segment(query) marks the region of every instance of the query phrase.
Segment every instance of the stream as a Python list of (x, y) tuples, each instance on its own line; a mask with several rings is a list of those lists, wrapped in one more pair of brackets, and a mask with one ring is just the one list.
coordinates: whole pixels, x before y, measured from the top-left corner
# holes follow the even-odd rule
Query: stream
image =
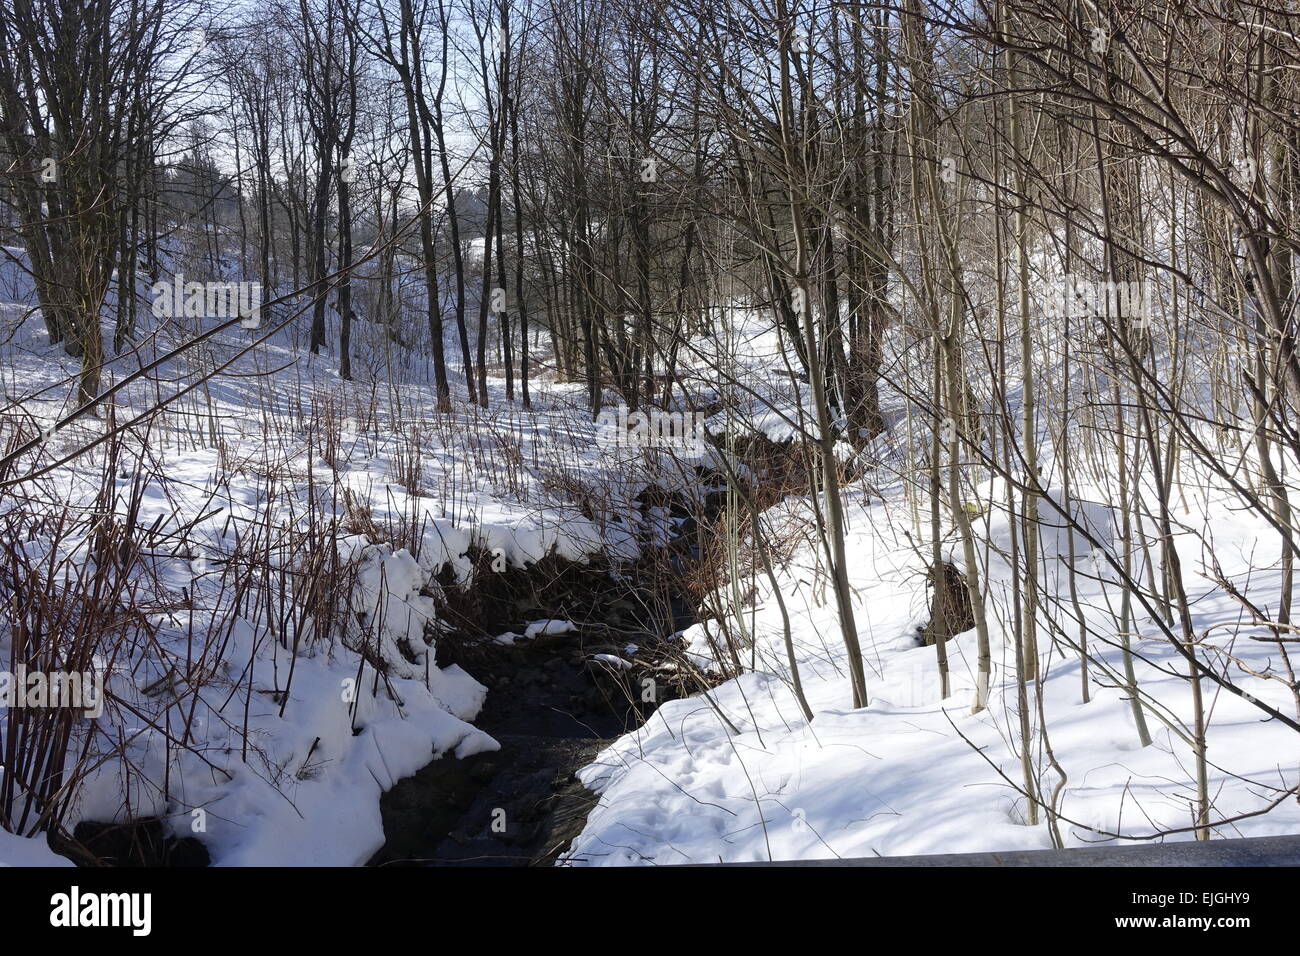
[[(484, 707), (473, 723), (501, 743), (501, 749), (461, 759), (445, 755), (396, 785), (380, 799), (386, 842), (369, 864), (383, 866), (530, 866), (554, 864), (581, 830), (598, 799), (574, 776), (616, 738), (640, 726), (662, 702), (695, 693), (707, 686), (685, 661), (676, 635), (697, 620), (682, 583), (698, 559), (694, 518), (677, 502), (670, 504), (675, 530), (669, 542), (631, 567), (612, 567), (600, 560), (582, 566), (549, 558), (527, 568), (479, 576), (460, 607), (449, 608), (458, 630), (438, 638), (438, 666), (458, 664), (489, 689)], [(528, 620), (571, 620), (577, 630), (502, 645), (493, 638), (498, 634), (523, 631)], [(711, 494), (704, 510), (711, 517), (717, 513), (721, 497)], [(610, 657), (623, 657), (630, 666), (614, 664)]]

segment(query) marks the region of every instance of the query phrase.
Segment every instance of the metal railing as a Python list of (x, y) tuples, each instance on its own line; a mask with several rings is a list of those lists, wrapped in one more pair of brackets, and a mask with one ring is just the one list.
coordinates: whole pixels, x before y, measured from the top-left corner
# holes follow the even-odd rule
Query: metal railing
[(862, 867), (1231, 867), (1300, 866), (1300, 835), (1212, 840), (1205, 842), (1186, 841), (1142, 844), (1127, 844), (1056, 850), (1023, 851), (1017, 850), (993, 852), (842, 859), (827, 859), (720, 864), (730, 866)]

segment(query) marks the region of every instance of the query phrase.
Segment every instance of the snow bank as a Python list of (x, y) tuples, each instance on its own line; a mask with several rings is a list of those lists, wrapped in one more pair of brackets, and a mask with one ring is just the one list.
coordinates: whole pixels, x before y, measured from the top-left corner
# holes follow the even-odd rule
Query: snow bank
[[(643, 727), (617, 740), (579, 775), (601, 798), (561, 863), (569, 865), (671, 864), (945, 853), (1050, 848), (1047, 825), (1026, 826), (1026, 801), (1013, 786), (1020, 781), (1015, 663), (1009, 621), (991, 612), (992, 693), (988, 710), (971, 715), (977, 654), (973, 630), (947, 642), (952, 684), (950, 696), (940, 699), (936, 649), (916, 645), (916, 626), (928, 617), (924, 565), (903, 531), (919, 537), (929, 518), (918, 512), (915, 526), (896, 523), (907, 511), (895, 490), (884, 503), (850, 509), (849, 564), (859, 635), (866, 660), (869, 706), (854, 710), (831, 591), (814, 583), (820, 555), (808, 545), (778, 575), (792, 621), (799, 671), (815, 718), (805, 720), (791, 690), (779, 610), (762, 581), (755, 604), (754, 669), (704, 695), (664, 703)], [(1062, 837), (1068, 846), (1093, 845), (1110, 833), (1142, 836), (1160, 829), (1182, 829), (1166, 839), (1191, 839), (1192, 757), (1186, 740), (1150, 716), (1154, 742), (1140, 748), (1129, 701), (1111, 675), (1121, 672), (1119, 640), (1093, 647), (1091, 701), (1083, 703), (1078, 653), (1052, 642), (1048, 614), (1060, 621), (1072, 605), (1062, 577), (1054, 574), (1039, 632), (1046, 726), (1053, 752), (1068, 775), (1060, 803)], [(1256, 810), (1295, 777), (1295, 734), (1236, 697), (1205, 685), (1214, 703), (1207, 743), (1216, 819)], [(1191, 695), (1177, 651), (1140, 615), (1134, 624), (1138, 682), (1173, 723), (1192, 721)], [(1220, 501), (1205, 512), (1220, 553), (1242, 556), (1226, 573), (1244, 572), (1253, 557), (1252, 586), (1276, 594), (1277, 574), (1259, 571), (1271, 532)], [(1093, 572), (1093, 546), (1059, 520), (1047, 519), (1042, 540), (1045, 563), (1064, 565), (1072, 547), (1083, 563), (1078, 604), (1098, 628), (1108, 619), (1106, 577)], [(1010, 532), (1004, 511), (985, 507), (975, 521), (983, 567), (997, 607), (1006, 608), (1014, 575), (1003, 556)], [(1300, 805), (1288, 798), (1269, 813), (1215, 829), (1218, 837), (1300, 833)], [(1241, 619), (1238, 606), (1204, 579), (1188, 577), (1198, 630)], [(1114, 549), (1117, 516), (1096, 489), (1074, 512), (1105, 549)], [(704, 668), (714, 665), (718, 623), (705, 621), (683, 633), (693, 661)], [(1234, 670), (1232, 679), (1248, 693), (1290, 714), (1285, 686)], [(1238, 640), (1234, 652), (1260, 674), (1279, 666), (1267, 644)], [(1048, 793), (1058, 780), (1039, 748), (1035, 770)], [(1195, 555), (1193, 538), (1181, 546)]]

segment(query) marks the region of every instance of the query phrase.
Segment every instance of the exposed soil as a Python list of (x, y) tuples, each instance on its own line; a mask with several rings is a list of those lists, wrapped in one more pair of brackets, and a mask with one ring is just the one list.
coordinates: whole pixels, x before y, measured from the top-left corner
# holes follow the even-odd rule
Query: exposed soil
[(928, 580), (930, 595), (930, 619), (918, 629), (918, 642), (929, 647), (941, 640), (945, 641), (974, 627), (973, 611), (964, 575), (952, 563), (945, 562), (928, 570)]
[(73, 831), (74, 843), (54, 837), (50, 838), (51, 847), (82, 866), (137, 867), (205, 867), (210, 863), (209, 851), (198, 838), (166, 836), (161, 819), (147, 818), (140, 820), (116, 824), (87, 821), (78, 824)]

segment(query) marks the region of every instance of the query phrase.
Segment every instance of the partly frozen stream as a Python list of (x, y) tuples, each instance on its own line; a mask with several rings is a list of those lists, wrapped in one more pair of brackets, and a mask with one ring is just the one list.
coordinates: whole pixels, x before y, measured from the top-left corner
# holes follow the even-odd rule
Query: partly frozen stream
[[(694, 614), (677, 583), (697, 555), (689, 540), (695, 523), (681, 515), (673, 541), (628, 569), (545, 561), (526, 570), (513, 570), (489, 577), (463, 633), (439, 639), (438, 665), (458, 664), (490, 689), (475, 725), (499, 741), (501, 748), (459, 760), (448, 755), (398, 783), (381, 798), (386, 843), (370, 862), (380, 865), (543, 865), (554, 863), (581, 829), (597, 798), (576, 780), (575, 772), (594, 761), (615, 738), (640, 726), (661, 702), (696, 691), (674, 635), (694, 622)], [(494, 639), (494, 634), (523, 630), (527, 618), (572, 621), (577, 627), (510, 643)]]

